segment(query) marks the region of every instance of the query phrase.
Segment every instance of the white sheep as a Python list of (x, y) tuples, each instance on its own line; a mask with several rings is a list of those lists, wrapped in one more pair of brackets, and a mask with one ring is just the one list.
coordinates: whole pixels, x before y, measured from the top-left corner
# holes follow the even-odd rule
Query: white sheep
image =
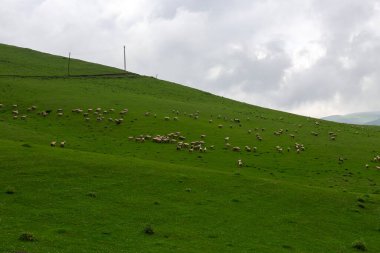
[(51, 141), (50, 145), (51, 147), (55, 147), (56, 145), (56, 141)]
[(65, 146), (66, 141), (61, 141), (60, 143), (60, 147), (62, 148), (66, 147)]
[(243, 163), (241, 159), (238, 159), (237, 161), (237, 165), (239, 168), (243, 166)]

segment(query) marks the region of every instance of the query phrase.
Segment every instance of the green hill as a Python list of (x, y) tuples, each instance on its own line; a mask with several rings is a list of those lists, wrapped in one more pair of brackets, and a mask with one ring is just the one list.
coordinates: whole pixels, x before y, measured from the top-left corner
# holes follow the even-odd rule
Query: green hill
[[(380, 252), (380, 170), (376, 168), (380, 163), (372, 160), (380, 153), (380, 127), (348, 125), (309, 118), (241, 103), (194, 89), (149, 77), (129, 73), (121, 75), (121, 70), (76, 60), (71, 61), (72, 76), (67, 76), (67, 59), (6, 45), (0, 45), (0, 153), (0, 228), (0, 252), (249, 252), (357, 252), (352, 245), (355, 240), (364, 241), (369, 252)], [(157, 143), (151, 139), (158, 136), (170, 136), (168, 143)], [(203, 141), (207, 151), (201, 153), (196, 147)], [(182, 136), (189, 147), (177, 148)], [(239, 159), (243, 162), (242, 168), (236, 165)], [(56, 147), (51, 147), (51, 141), (57, 141)], [(240, 147), (241, 151), (232, 151), (233, 147)], [(61, 141), (65, 141), (64, 148), (59, 147)], [(120, 125), (114, 122), (122, 118)]]

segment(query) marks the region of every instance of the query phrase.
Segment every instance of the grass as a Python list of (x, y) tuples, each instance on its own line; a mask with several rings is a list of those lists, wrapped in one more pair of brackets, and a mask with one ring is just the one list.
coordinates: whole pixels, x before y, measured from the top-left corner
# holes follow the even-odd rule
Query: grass
[[(131, 75), (117, 78), (104, 76), (90, 77), (66, 77), (64, 73), (64, 58), (0, 44), (1, 74), (11, 74), (46, 77), (0, 77), (0, 124), (0, 187), (17, 189), (16, 194), (0, 194), (0, 252), (269, 252), (355, 252), (352, 242), (357, 238), (364, 238), (369, 252), (378, 252), (380, 248), (378, 237), (380, 202), (379, 173), (371, 159), (380, 153), (380, 128), (332, 123), (240, 103), (187, 87), (145, 76)], [(166, 134), (179, 131), (189, 142), (199, 140), (204, 133), (207, 153), (176, 151), (176, 144), (159, 144), (148, 141), (141, 143), (128, 140), (129, 136)], [(86, 74), (119, 73), (117, 69), (78, 61), (73, 67), (73, 73)], [(92, 113), (89, 121), (85, 121), (83, 115), (70, 112), (75, 108), (116, 109), (98, 123)], [(39, 240), (31, 244), (18, 240), (23, 231), (29, 231)], [(119, 111), (129, 108), (120, 126), (108, 121), (109, 117), (120, 118)], [(26, 120), (12, 118), (12, 104), (18, 104), (19, 115), (28, 115)], [(224, 139), (227, 135), (232, 146), (241, 146), (241, 153), (224, 148)], [(65, 148), (49, 147), (52, 140), (66, 141)], [(297, 154), (294, 146), (296, 142), (304, 145), (306, 150)], [(257, 148), (257, 152), (244, 152), (245, 145)], [(46, 118), (37, 113), (44, 110), (52, 110)], [(237, 159), (243, 159), (243, 168), (237, 168)], [(329, 131), (336, 133), (336, 140), (332, 142)], [(63, 109), (63, 116), (57, 116), (57, 108)], [(34, 112), (26, 110), (33, 105), (38, 106)], [(255, 138), (256, 132), (264, 139), (260, 142)], [(146, 228), (151, 228), (154, 235), (147, 235)], [(282, 146), (283, 154), (277, 151), (275, 146)], [(198, 114), (197, 120), (189, 114)], [(275, 135), (281, 128), (284, 133)]]

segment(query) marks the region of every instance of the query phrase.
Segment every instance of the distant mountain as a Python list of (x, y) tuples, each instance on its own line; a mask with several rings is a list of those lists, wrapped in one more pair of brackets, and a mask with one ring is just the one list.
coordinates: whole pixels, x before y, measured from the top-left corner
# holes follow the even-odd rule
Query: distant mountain
[(376, 111), (374, 112), (365, 112), (355, 113), (343, 115), (336, 115), (328, 116), (321, 119), (342, 123), (352, 124), (369, 125), (380, 125), (380, 111)]
[(376, 125), (380, 126), (380, 119), (375, 120), (370, 122), (367, 122), (366, 125)]

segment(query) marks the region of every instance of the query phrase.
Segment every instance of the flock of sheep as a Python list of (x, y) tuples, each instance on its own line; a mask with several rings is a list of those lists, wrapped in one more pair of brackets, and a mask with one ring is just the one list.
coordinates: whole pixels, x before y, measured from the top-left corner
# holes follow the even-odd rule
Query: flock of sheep
[[(176, 151), (186, 150), (190, 153), (197, 151), (203, 153), (215, 149), (215, 145), (206, 145), (205, 140), (207, 135), (205, 134), (200, 135), (200, 140), (186, 141), (186, 137), (179, 132), (169, 133), (170, 134), (150, 136), (152, 135), (129, 136), (128, 140), (143, 143), (146, 141), (151, 141), (154, 143), (169, 143), (176, 144)], [(114, 122), (117, 126), (124, 122), (124, 116), (128, 114), (129, 110), (125, 108), (115, 115), (115, 109), (90, 108), (86, 109), (76, 108), (71, 110), (72, 113), (83, 115), (84, 121), (89, 121), (94, 117), (98, 122), (106, 119), (110, 122)], [(25, 120), (29, 116), (26, 114), (21, 114), (17, 104), (12, 104), (12, 113), (13, 119), (20, 119)], [(232, 146), (230, 143), (230, 137), (224, 137), (224, 149), (233, 151), (234, 152), (240, 152), (243, 150), (238, 146)], [(305, 150), (305, 145), (296, 142), (294, 145), (294, 150), (298, 155)], [(178, 110), (171, 111), (177, 116), (172, 117), (168, 116), (163, 117), (164, 121), (169, 121), (171, 120), (178, 121), (178, 117), (180, 113)], [(263, 138), (259, 131), (264, 132), (266, 128), (255, 128), (256, 134), (256, 138), (259, 142), (263, 141)], [(59, 144), (60, 147), (65, 147), (66, 141), (57, 142), (55, 139), (49, 143), (51, 147), (55, 147)], [(36, 114), (46, 117), (53, 113), (55, 113), (51, 110), (44, 110), (39, 112)], [(276, 136), (280, 136), (288, 132), (288, 129), (279, 129), (272, 133)], [(200, 113), (198, 111), (189, 114), (183, 113), (184, 115), (194, 119), (198, 119)], [(257, 146), (252, 147), (247, 145), (243, 149), (247, 152), (257, 152)], [(241, 125), (241, 121), (237, 118), (230, 119), (223, 117), (224, 121), (229, 121), (233, 123)], [(25, 109), (28, 113), (37, 111), (37, 106), (34, 105)], [(65, 113), (63, 109), (59, 108), (55, 112), (57, 116), (62, 117)], [(337, 136), (333, 131), (328, 133), (330, 140), (335, 141)], [(279, 153), (283, 153), (284, 149), (282, 146), (278, 145), (274, 149)], [(238, 159), (237, 164), (238, 167), (242, 167), (243, 163), (242, 159)], [(296, 129), (293, 134), (289, 134), (291, 139), (295, 139), (297, 131)], [(380, 163), (380, 156), (376, 156), (372, 161)], [(317, 137), (320, 133), (312, 131), (311, 134)], [(150, 116), (151, 112), (145, 112), (144, 116)], [(223, 124), (218, 124), (217, 128), (223, 128)], [(289, 147), (286, 147), (287, 152), (293, 150)], [(317, 120), (314, 125), (319, 126), (320, 124)], [(252, 133), (252, 129), (248, 129), (248, 134)], [(339, 157), (339, 162), (343, 162), (343, 158)], [(218, 115), (217, 118), (222, 120), (222, 116)], [(0, 103), (0, 108), (4, 108), (4, 105)], [(213, 123), (213, 119), (209, 119), (208, 122)], [(369, 168), (370, 167), (367, 163), (365, 167)], [(375, 167), (380, 170), (380, 165)], [(298, 125), (299, 129), (303, 125)], [(152, 115), (156, 118), (156, 114)], [(233, 128), (231, 124), (229, 128)]]

